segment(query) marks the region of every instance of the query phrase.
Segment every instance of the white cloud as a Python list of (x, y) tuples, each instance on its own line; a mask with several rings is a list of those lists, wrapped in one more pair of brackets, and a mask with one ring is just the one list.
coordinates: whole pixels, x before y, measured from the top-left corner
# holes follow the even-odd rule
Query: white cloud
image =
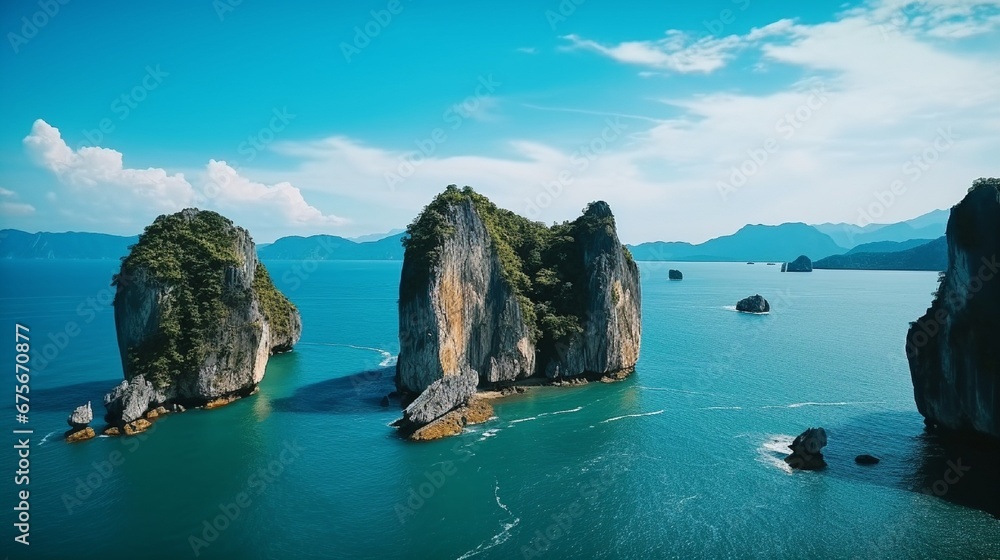
[(106, 210), (131, 208), (138, 203), (143, 209), (158, 212), (174, 211), (190, 205), (194, 198), (194, 190), (182, 174), (169, 175), (165, 170), (156, 168), (142, 169), (124, 168), (122, 154), (114, 150), (96, 147), (85, 147), (75, 151), (67, 145), (61, 137), (59, 130), (40, 119), (35, 121), (30, 134), (23, 141), (35, 161), (52, 172), (77, 191), (94, 197), (95, 201), (105, 205)]
[(720, 38), (707, 37), (693, 41), (688, 34), (671, 29), (665, 38), (654, 41), (629, 41), (610, 46), (606, 46), (592, 40), (582, 38), (574, 34), (563, 36), (571, 45), (564, 48), (590, 50), (602, 54), (619, 62), (682, 73), (710, 73), (723, 67), (734, 55), (740, 41), (738, 37), (732, 36)]
[(499, 120), (500, 116), (497, 112), (500, 102), (498, 98), (494, 96), (470, 96), (461, 102), (453, 104), (448, 109), (463, 119), (469, 119), (484, 122), (493, 122)]
[[(425, 158), (395, 190), (387, 187), (385, 173), (398, 173), (406, 153), (369, 146), (351, 138), (336, 137), (314, 142), (287, 142), (277, 149), (300, 164), (279, 174), (287, 180), (383, 209), (387, 226), (403, 223), (447, 183), (470, 184), (503, 206), (546, 221), (572, 218), (588, 200), (608, 199), (619, 217), (623, 238), (631, 242), (660, 238), (697, 241), (736, 229), (746, 223), (858, 221), (860, 209), (869, 209), (894, 181), (902, 181), (905, 189), (876, 218), (885, 221), (901, 220), (956, 203), (976, 176), (995, 174), (995, 137), (1000, 128), (1000, 56), (989, 51), (963, 52), (921, 30), (884, 34), (893, 11), (875, 7), (846, 12), (830, 22), (809, 25), (783, 20), (750, 31), (746, 36), (705, 42), (680, 58), (677, 53), (696, 44), (676, 32), (660, 42), (628, 42), (608, 47), (570, 35), (574, 47), (592, 50), (624, 62), (654, 69), (648, 72), (711, 71), (751, 41), (765, 63), (794, 67), (799, 78), (763, 94), (723, 91), (663, 100), (681, 113), (670, 119), (622, 119), (633, 128), (581, 171), (576, 148), (600, 137), (600, 129), (560, 147), (524, 140), (507, 143), (508, 155), (489, 157), (472, 154)], [(769, 139), (779, 146), (728, 200), (721, 199), (717, 186), (760, 151)], [(565, 170), (572, 181), (538, 213), (531, 205), (552, 199), (547, 190)], [(946, 151), (932, 149), (940, 130), (956, 138)], [(926, 21), (942, 20), (947, 6), (926, 10)], [(558, 109), (591, 114), (588, 110)]]
[(16, 202), (18, 195), (13, 191), (0, 187), (0, 215), (11, 216), (22, 216), (34, 214), (36, 210), (31, 204)]
[(203, 192), (208, 199), (217, 202), (221, 211), (231, 210), (245, 216), (253, 212), (258, 219), (248, 220), (249, 226), (262, 221), (273, 220), (276, 214), (284, 219), (281, 223), (291, 226), (324, 226), (337, 227), (348, 223), (346, 219), (332, 215), (325, 215), (319, 210), (306, 202), (299, 189), (286, 182), (281, 182), (270, 186), (254, 182), (242, 176), (224, 161), (210, 160), (207, 169), (207, 182)]
[[(572, 34), (561, 37), (571, 43), (563, 49), (580, 49), (593, 51), (619, 62), (664, 71), (679, 73), (711, 73), (724, 67), (741, 51), (750, 48), (762, 48), (765, 54), (787, 41), (801, 38), (825, 27), (839, 33), (846, 43), (851, 37), (844, 34), (846, 21), (877, 31), (885, 40), (893, 35), (927, 38), (960, 39), (992, 32), (1000, 28), (1000, 0), (877, 0), (867, 5), (845, 11), (838, 21), (812, 26), (798, 24), (790, 19), (782, 19), (752, 30), (745, 35), (711, 36), (694, 39), (691, 34), (675, 29), (667, 30), (662, 39), (625, 41), (614, 45), (607, 45)], [(645, 78), (654, 75), (649, 69), (639, 73)], [(841, 53), (834, 51), (827, 53), (831, 58), (839, 58)]]
[[(344, 224), (346, 220), (323, 212), (306, 202), (300, 190), (288, 182), (266, 185), (252, 181), (242, 176), (224, 162), (210, 161), (203, 173), (197, 173), (197, 181), (191, 182), (181, 173), (172, 174), (161, 168), (135, 169), (124, 167), (122, 153), (107, 148), (85, 147), (75, 151), (64, 142), (58, 129), (39, 119), (35, 121), (31, 133), (23, 140), (28, 152), (37, 163), (55, 174), (68, 189), (62, 197), (51, 191), (45, 198), (51, 203), (61, 203), (64, 212), (90, 223), (99, 224), (110, 222), (120, 226), (139, 228), (157, 215), (195, 206), (218, 210), (237, 222), (253, 227), (261, 223), (276, 227), (325, 231)], [(4, 209), (25, 211), (23, 207), (5, 203)]]
[(514, 49), (518, 52), (525, 54), (536, 54), (538, 50), (534, 47), (518, 47), (520, 48)]

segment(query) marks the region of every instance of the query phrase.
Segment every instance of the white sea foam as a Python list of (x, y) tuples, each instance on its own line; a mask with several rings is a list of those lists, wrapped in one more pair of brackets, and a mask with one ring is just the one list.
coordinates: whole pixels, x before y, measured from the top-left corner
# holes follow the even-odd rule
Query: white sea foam
[(389, 367), (396, 364), (398, 357), (390, 352), (379, 348), (348, 344), (330, 343), (301, 343), (299, 344), (329, 346), (371, 351), (379, 353), (383, 359), (379, 362), (379, 367)]
[(519, 423), (524, 422), (535, 420), (539, 417), (533, 416), (531, 417), (524, 418), (520, 419), (516, 419), (511, 421), (510, 422), (511, 425)]
[(701, 408), (698, 410), (741, 410), (744, 408), (740, 406), (715, 406), (713, 407), (707, 407)]
[(681, 506), (686, 502), (697, 498), (701, 496), (699, 495), (692, 495), (694, 496), (689, 496), (684, 498), (679, 501), (677, 505)]
[(759, 461), (765, 464), (776, 467), (787, 473), (792, 473), (791, 467), (784, 461), (784, 457), (791, 453), (789, 446), (794, 440), (793, 436), (779, 434), (775, 435), (773, 434), (767, 436), (758, 449)]
[(582, 410), (583, 406), (580, 406), (573, 409), (558, 411), (547, 413), (546, 414), (556, 415), (561, 414), (577, 412), (581, 410)]
[(844, 406), (867, 405), (886, 404), (886, 401), (866, 401), (844, 402), (813, 402), (805, 402), (782, 405), (772, 405), (762, 406), (761, 408), (767, 409), (776, 408), (798, 408), (808, 406)]
[(604, 420), (599, 423), (606, 423), (619, 420), (621, 419), (628, 418), (647, 416), (662, 414), (666, 410), (660, 409), (662, 410), (652, 412), (644, 413), (633, 414), (615, 417)]
[(514, 517), (512, 521), (501, 522), (501, 531), (497, 534), (482, 543), (474, 549), (467, 552), (460, 556), (457, 560), (464, 560), (479, 554), (502, 544), (506, 542), (511, 536), (510, 531), (514, 528), (519, 525), (520, 518), (515, 517), (508, 507), (501, 502), (499, 495), (499, 484), (497, 480), (495, 488), (495, 496), (496, 502), (500, 508), (504, 510), (510, 517)]
[(482, 435), (477, 441), (483, 441), (491, 437), (494, 437), (501, 429), (490, 429), (485, 431)]
[(702, 395), (711, 395), (711, 393), (704, 393), (673, 388), (665, 387), (652, 387), (640, 386), (639, 388), (644, 390), (657, 391), (667, 391), (687, 394)]
[(43, 439), (39, 442), (39, 446), (40, 446), (47, 442), (50, 437), (60, 432), (57, 430), (50, 433), (43, 437)]

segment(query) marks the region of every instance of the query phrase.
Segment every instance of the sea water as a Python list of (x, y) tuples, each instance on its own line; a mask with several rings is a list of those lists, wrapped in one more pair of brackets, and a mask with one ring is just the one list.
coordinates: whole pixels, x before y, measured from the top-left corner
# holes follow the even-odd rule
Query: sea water
[[(145, 434), (132, 438), (101, 437), (71, 446), (61, 439), (72, 408), (91, 400), (99, 429), (103, 395), (123, 378), (111, 309), (113, 261), (4, 261), (0, 312), (9, 338), (2, 354), (13, 369), (15, 323), (30, 327), (32, 348), (29, 424), (15, 423), (13, 380), (8, 383), (2, 420), (7, 429), (31, 428), (30, 485), (15, 488), (15, 435), (3, 447), (4, 553), (13, 558), (598, 558), (712, 557), (839, 558), (1000, 557), (1000, 520), (983, 511), (995, 506), (997, 473), (971, 456), (951, 455), (926, 434), (914, 404), (903, 346), (906, 328), (928, 307), (937, 274), (916, 272), (818, 271), (808, 274), (780, 273), (777, 267), (728, 263), (642, 263), (643, 327), (641, 359), (634, 375), (621, 383), (535, 389), (494, 403), (496, 417), (453, 438), (427, 443), (401, 441), (389, 424), (401, 415), (397, 404), (379, 406), (391, 389), (397, 347), (399, 262), (267, 262), (273, 279), (301, 311), (305, 331), (293, 352), (272, 357), (258, 394), (222, 408), (166, 416)], [(811, 426), (824, 426), (830, 438), (823, 472), (791, 472), (782, 461), (792, 437)], [(30, 547), (15, 543), (15, 489), (30, 489)], [(735, 313), (735, 302), (757, 292), (771, 301), (771, 314)], [(853, 457), (868, 452), (883, 459), (876, 467), (855, 466)], [(669, 267), (683, 269), (684, 281), (667, 281)]]

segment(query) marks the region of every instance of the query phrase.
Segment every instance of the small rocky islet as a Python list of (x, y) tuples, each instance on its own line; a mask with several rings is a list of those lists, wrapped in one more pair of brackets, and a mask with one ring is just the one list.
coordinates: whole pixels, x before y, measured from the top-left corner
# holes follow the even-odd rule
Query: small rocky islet
[(781, 272), (813, 272), (813, 267), (811, 259), (805, 255), (801, 255), (791, 262), (782, 263), (781, 268)]
[(740, 312), (746, 313), (761, 314), (770, 312), (770, 304), (764, 297), (759, 294), (755, 294), (739, 301), (736, 305), (736, 310)]

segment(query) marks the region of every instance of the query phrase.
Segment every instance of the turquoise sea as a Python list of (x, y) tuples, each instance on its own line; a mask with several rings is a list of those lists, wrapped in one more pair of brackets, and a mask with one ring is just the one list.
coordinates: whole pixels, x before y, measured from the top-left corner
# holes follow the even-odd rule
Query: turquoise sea
[[(643, 263), (643, 355), (634, 375), (624, 382), (569, 388), (542, 388), (495, 403), (496, 418), (455, 438), (422, 444), (400, 441), (388, 425), (399, 416), (399, 407), (381, 408), (380, 398), (391, 390), (397, 339), (398, 262), (267, 262), (275, 281), (301, 310), (305, 334), (293, 353), (272, 357), (259, 393), (221, 409), (168, 416), (139, 438), (100, 438), (71, 446), (60, 440), (69, 411), (90, 399), (101, 416), (101, 395), (122, 379), (108, 286), (116, 261), (4, 261), (0, 311), (9, 339), (1, 356), (13, 364), (15, 322), (29, 326), (32, 339), (30, 494), (30, 547), (14, 543), (15, 412), (13, 383), (8, 382), (2, 421), (9, 433), (2, 457), (3, 554), (13, 558), (456, 559), (461, 558), (1000, 558), (1000, 520), (983, 510), (1000, 511), (997, 464), (970, 451), (942, 446), (922, 431), (903, 354), (904, 331), (929, 305), (937, 274), (914, 272), (817, 271), (810, 274), (781, 274), (776, 266), (723, 263)], [(825, 472), (788, 473), (781, 460), (792, 437), (811, 426), (823, 426), (829, 434)], [(756, 292), (771, 300), (772, 314), (758, 316), (735, 313), (735, 302)], [(878, 455), (882, 464), (861, 468), (852, 461), (860, 452)], [(671, 266), (683, 270), (683, 282), (666, 281)]]

